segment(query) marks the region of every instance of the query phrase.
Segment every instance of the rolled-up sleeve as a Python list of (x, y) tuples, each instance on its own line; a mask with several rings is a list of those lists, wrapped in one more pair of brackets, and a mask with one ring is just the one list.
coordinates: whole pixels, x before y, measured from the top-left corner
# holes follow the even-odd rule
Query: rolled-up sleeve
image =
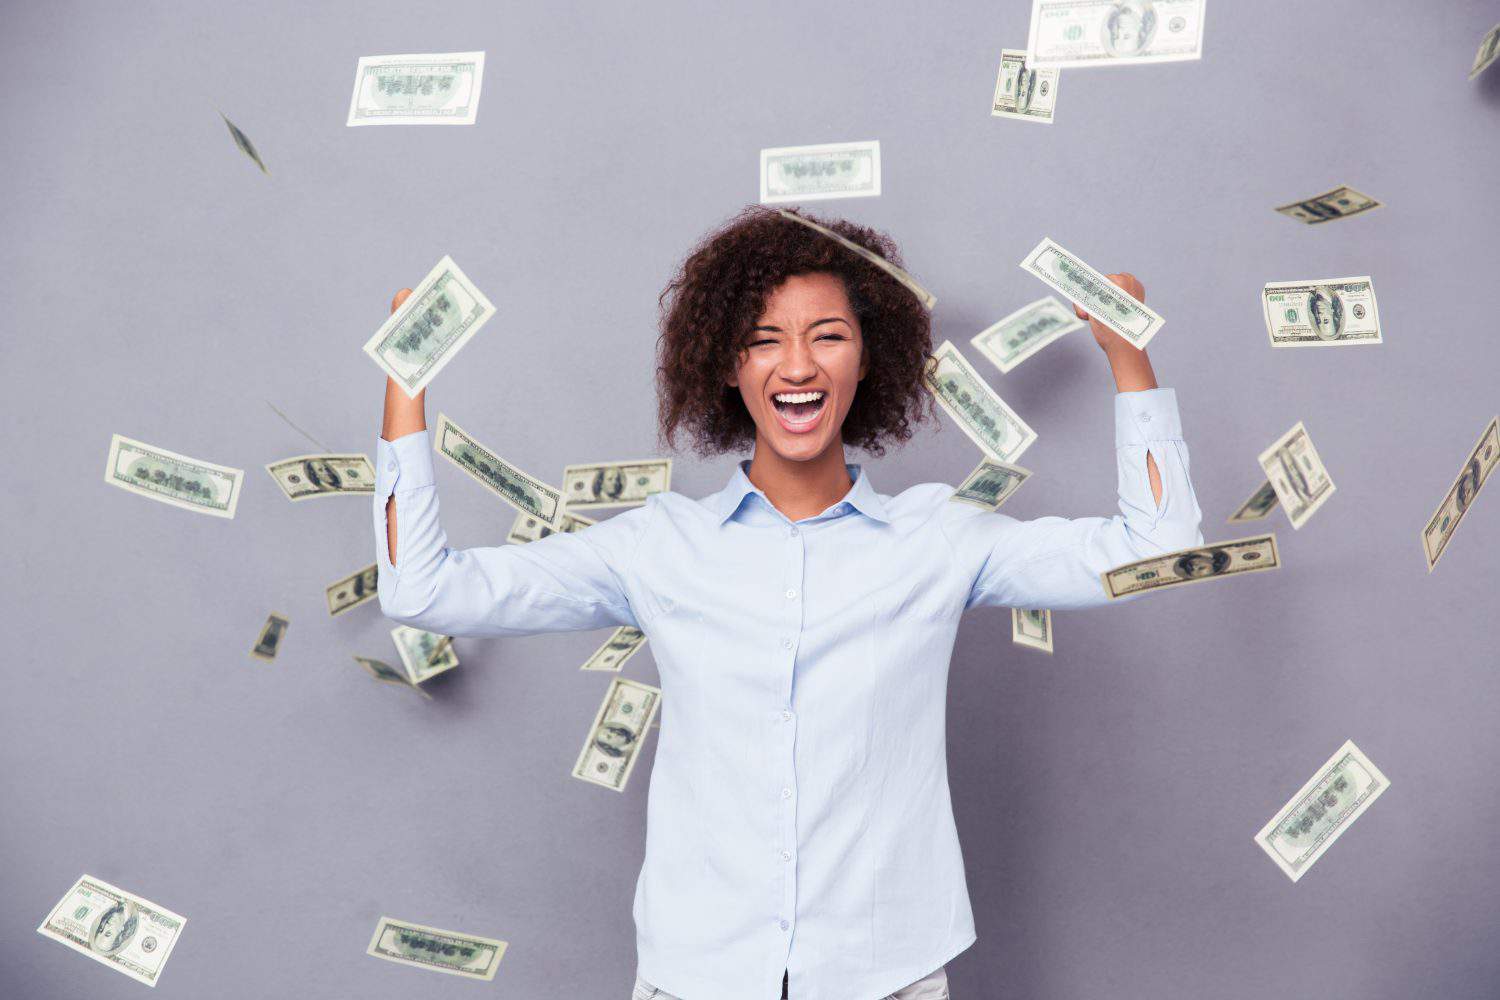
[[(1189, 461), (1174, 389), (1162, 388), (1115, 394), (1115, 409), (1119, 515), (1071, 518), (1048, 516), (1026, 521), (962, 504), (948, 504), (943, 527), (960, 566), (976, 567), (966, 607), (985, 606), (1062, 609), (1102, 604), (1108, 599), (1099, 576), (1104, 571), (1140, 559), (1202, 544), (1201, 513), (1189, 476)], [(1146, 457), (1153, 456), (1162, 480), (1162, 499), (1154, 501)]]
[[(626, 582), (636, 550), (655, 509), (655, 502), (631, 509), (575, 532), (555, 532), (531, 543), (452, 549), (440, 521), (429, 432), (425, 428), (390, 441), (377, 437), (375, 493), (373, 507), (379, 601), (383, 614), (394, 621), (449, 636), (512, 636), (638, 624), (627, 599)], [(393, 565), (388, 548), (386, 505), (390, 496), (395, 496), (397, 560)]]

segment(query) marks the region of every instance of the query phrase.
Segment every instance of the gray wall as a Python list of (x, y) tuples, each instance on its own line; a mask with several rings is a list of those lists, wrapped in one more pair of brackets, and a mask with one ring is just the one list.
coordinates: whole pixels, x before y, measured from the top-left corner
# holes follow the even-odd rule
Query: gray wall
[[(630, 900), (642, 852), (648, 756), (622, 796), (567, 776), (606, 679), (575, 669), (606, 632), (456, 643), (464, 666), (434, 683), (432, 704), (369, 680), (350, 657), (393, 651), (376, 607), (330, 620), (322, 587), (374, 558), (366, 499), (287, 503), (259, 467), (311, 447), (267, 408), (269, 400), (334, 449), (373, 451), (384, 377), (360, 351), (394, 292), (450, 253), (498, 305), (499, 315), (434, 385), (429, 401), (539, 475), (573, 460), (653, 454), (655, 297), (680, 256), (708, 228), (756, 197), (757, 151), (768, 146), (879, 138), (886, 194), (820, 206), (890, 231), (938, 300), (936, 332), (959, 342), (1045, 290), (1015, 264), (1045, 234), (1102, 268), (1134, 270), (1168, 323), (1151, 354), (1181, 401), (1208, 538), (1234, 535), (1223, 519), (1258, 483), (1257, 452), (1300, 418), (1336, 479), (1338, 494), (1299, 532), (1275, 515), (1284, 571), (1058, 617), (1055, 657), (1013, 648), (1005, 611), (973, 612), (955, 650), (949, 708), (951, 781), (980, 939), (949, 966), (957, 998), (1492, 997), (1500, 974), (1495, 705), (1500, 495), (1483, 496), (1434, 575), (1426, 574), (1418, 534), (1497, 402), (1495, 293), (1500, 72), (1464, 79), (1495, 5), (1345, 0), (1275, 7), (1214, 0), (1201, 63), (1065, 73), (1054, 127), (992, 119), (987, 112), (1001, 47), (1025, 45), (1028, 3), (759, 5), (731, 13), (709, 4), (447, 3), (435, 4), (6, 4), (0, 11), (0, 271), (7, 384), (7, 686), (0, 708), (0, 934), (6, 997), (142, 997), (142, 987), (33, 933), (80, 872), (112, 880), (190, 918), (158, 997), (625, 997), (635, 965)], [(992, 381), (1041, 436), (1024, 461), (1039, 474), (1006, 509), (1017, 516), (1112, 512), (1111, 383), (1094, 344), (1075, 335)], [(489, 64), (476, 128), (346, 128), (343, 122), (358, 55), (482, 48)], [(1254, 833), (1347, 737), (1391, 776), (1393, 789), (1295, 886), (1251, 842)], [(1373, 274), (1387, 343), (1370, 349), (1271, 351), (1257, 294), (1266, 280)], [(249, 471), (235, 520), (198, 517), (106, 487), (100, 473), (114, 431)], [(511, 950), (488, 988), (384, 964), (362, 954), (380, 913), (507, 939)], [(870, 466), (881, 492), (965, 475), (978, 453), (947, 421)], [(446, 464), (437, 473), (453, 545), (499, 543), (513, 513)], [(1366, 218), (1306, 229), (1270, 209), (1343, 182), (1388, 202)], [(693, 497), (718, 489), (732, 464), (677, 456), (674, 487)], [(282, 656), (269, 666), (246, 654), (269, 610), (292, 618)], [(216, 108), (251, 135), (272, 171), (264, 177), (232, 147)], [(654, 682), (649, 651), (626, 674)]]

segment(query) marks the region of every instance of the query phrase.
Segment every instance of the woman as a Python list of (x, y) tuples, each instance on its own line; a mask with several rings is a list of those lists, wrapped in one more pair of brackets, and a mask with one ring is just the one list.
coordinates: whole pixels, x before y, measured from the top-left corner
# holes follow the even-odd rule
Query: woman
[[(1091, 328), (1113, 371), (1121, 517), (1022, 520), (949, 500), (953, 485), (928, 481), (891, 496), (877, 492), (863, 466), (844, 462), (845, 444), (883, 455), (883, 442), (907, 440), (928, 396), (920, 378), (932, 346), (928, 314), (908, 289), (846, 247), (770, 210), (753, 206), (703, 241), (664, 293), (657, 368), (660, 431), (668, 447), (684, 432), (702, 455), (754, 448), (721, 490), (697, 500), (672, 491), (575, 533), (554, 533), (528, 544), (452, 550), (440, 525), (422, 401), (388, 381), (374, 510), (381, 610), (394, 620), (445, 634), (498, 636), (631, 625), (648, 634), (661, 677), (663, 719), (649, 788), (647, 846), (632, 908), (638, 935), (637, 1000), (862, 1000), (948, 997), (944, 964), (976, 940), (947, 784), (944, 717), (948, 663), (960, 615), (970, 607), (1072, 608), (1104, 602), (1101, 570), (1202, 542), (1173, 390), (1158, 389), (1148, 356), (1097, 322)], [(900, 260), (889, 238), (845, 221), (825, 225), (894, 263)], [(1144, 290), (1130, 274), (1110, 278), (1140, 299)]]

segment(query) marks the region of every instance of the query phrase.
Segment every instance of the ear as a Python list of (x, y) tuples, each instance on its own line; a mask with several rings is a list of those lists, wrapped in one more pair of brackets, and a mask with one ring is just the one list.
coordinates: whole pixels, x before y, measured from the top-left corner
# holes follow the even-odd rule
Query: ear
[(869, 365), (869, 353), (867, 345), (862, 344), (862, 351), (858, 377), (857, 381), (864, 379), (868, 371)]

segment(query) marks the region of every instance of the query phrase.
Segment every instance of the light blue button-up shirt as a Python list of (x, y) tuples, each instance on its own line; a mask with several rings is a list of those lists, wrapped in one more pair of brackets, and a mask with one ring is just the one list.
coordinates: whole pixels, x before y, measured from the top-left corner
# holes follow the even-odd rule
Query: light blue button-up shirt
[[(380, 608), (394, 621), (454, 636), (507, 636), (631, 625), (648, 635), (662, 687), (660, 736), (648, 790), (646, 850), (634, 897), (639, 973), (656, 986), (689, 1000), (768, 1000), (779, 995), (784, 968), (797, 1000), (876, 1000), (934, 971), (977, 940), (946, 778), (945, 683), (960, 615), (973, 606), (1075, 609), (1106, 600), (1099, 574), (1110, 567), (1203, 542), (1173, 389), (1156, 389), (1115, 395), (1119, 516), (1022, 520), (950, 500), (952, 484), (923, 482), (892, 496), (878, 493), (860, 464), (846, 465), (853, 484), (844, 498), (817, 515), (791, 522), (748, 480), (743, 459), (724, 489), (698, 500), (669, 491), (587, 528), (522, 544), (452, 550), (440, 525), (428, 431), (378, 441), (374, 513)], [(396, 496), (398, 567), (388, 559), (385, 502)], [(1145, 458), (1150, 449), (1164, 484), (1160, 505), (1152, 497)]]

